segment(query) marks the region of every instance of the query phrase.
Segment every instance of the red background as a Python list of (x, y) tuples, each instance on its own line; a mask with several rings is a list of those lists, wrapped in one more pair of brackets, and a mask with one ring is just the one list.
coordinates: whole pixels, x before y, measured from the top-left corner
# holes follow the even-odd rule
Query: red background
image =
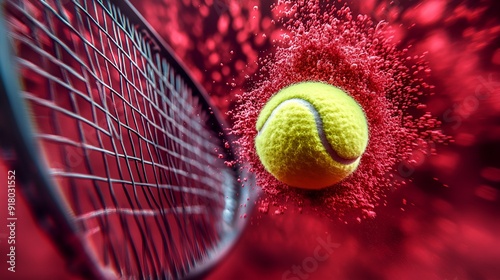
[[(338, 222), (315, 215), (286, 213), (282, 215), (252, 215), (249, 227), (230, 255), (216, 269), (209, 279), (282, 279), (283, 274), (295, 265), (300, 266), (306, 258), (313, 257), (319, 238), (340, 244), (314, 271), (306, 275), (310, 279), (499, 279), (500, 275), (500, 160), (500, 20), (498, 16), (500, 4), (494, 1), (395, 1), (385, 9), (385, 1), (349, 1), (355, 13), (367, 13), (376, 20), (388, 20), (396, 30), (402, 46), (413, 44), (415, 53), (429, 52), (427, 58), (433, 71), (430, 82), (436, 85), (436, 95), (428, 100), (428, 109), (443, 122), (444, 131), (455, 138), (455, 142), (438, 148), (438, 155), (422, 159), (412, 176), (414, 182), (389, 194), (387, 206), (377, 208), (377, 218), (357, 223)], [(256, 59), (272, 52), (272, 41), (279, 33), (279, 27), (270, 23), (274, 16), (269, 7), (272, 1), (187, 0), (136, 1), (138, 8), (185, 62), (223, 111), (233, 107), (234, 95), (252, 84), (249, 77), (257, 71)], [(67, 279), (72, 276), (66, 271), (64, 262), (46, 237), (37, 227), (21, 199), (18, 203), (18, 261), (16, 274), (6, 274), (6, 264), (1, 261), (0, 279)], [(1, 253), (5, 252), (6, 231), (3, 227), (0, 231)], [(0, 181), (6, 181), (7, 168), (3, 164), (0, 168)], [(6, 201), (6, 189), (0, 190), (0, 201)], [(6, 209), (2, 206), (0, 220), (4, 220)]]

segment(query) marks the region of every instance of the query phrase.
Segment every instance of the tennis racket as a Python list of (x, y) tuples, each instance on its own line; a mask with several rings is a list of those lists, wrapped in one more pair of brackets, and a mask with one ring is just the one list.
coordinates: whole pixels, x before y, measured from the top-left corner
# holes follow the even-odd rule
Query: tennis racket
[(227, 126), (201, 86), (194, 81), (180, 61), (128, 1), (112, 0), (20, 1), (0, 1), (0, 136), (4, 158), (16, 173), (21, 189), (38, 223), (47, 233), (68, 262), (69, 269), (89, 279), (172, 279), (201, 277), (223, 258), (240, 235), (247, 219), (242, 218), (250, 209), (254, 180), (237, 162), (225, 130)]

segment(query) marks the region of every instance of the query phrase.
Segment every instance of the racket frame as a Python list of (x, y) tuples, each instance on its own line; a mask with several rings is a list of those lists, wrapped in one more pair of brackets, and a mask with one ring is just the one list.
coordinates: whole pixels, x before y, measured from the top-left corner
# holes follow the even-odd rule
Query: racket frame
[[(71, 271), (90, 279), (116, 279), (116, 273), (95, 264), (99, 262), (87, 245), (85, 238), (73, 222), (73, 217), (57, 188), (57, 184), (50, 175), (43, 158), (40, 154), (41, 148), (35, 139), (34, 128), (27, 113), (27, 107), (21, 95), (20, 78), (17, 71), (13, 71), (17, 67), (4, 13), (5, 0), (0, 0), (0, 38), (8, 38), (0, 41), (0, 120), (0, 146), (4, 148), (1, 155), (16, 173), (20, 186), (20, 191), (28, 202), (32, 213), (41, 227), (52, 239), (57, 248), (68, 261), (68, 266)], [(226, 141), (231, 143), (231, 137), (226, 130), (229, 126), (216, 108), (211, 102), (209, 96), (198, 82), (194, 80), (181, 60), (175, 54), (173, 50), (157, 33), (129, 1), (109, 0), (102, 1), (112, 3), (129, 21), (148, 34), (147, 38), (159, 47), (159, 55), (167, 60), (178, 76), (192, 89), (193, 95), (198, 95), (200, 104), (205, 111), (210, 112), (208, 122), (213, 130), (223, 136)], [(254, 201), (258, 195), (254, 187), (255, 181), (252, 174), (246, 172), (247, 168), (237, 164), (235, 153), (231, 145), (223, 147), (223, 152), (227, 161), (235, 162), (232, 171), (236, 178), (247, 179), (243, 186), (234, 185), (235, 196), (239, 199), (237, 206), (246, 203), (246, 208), (237, 207), (233, 220), (233, 231), (222, 239), (217, 249), (209, 253), (209, 257), (191, 269), (185, 279), (197, 279), (205, 275), (226, 256), (241, 234), (246, 224), (246, 219), (239, 219), (240, 216), (251, 212)]]

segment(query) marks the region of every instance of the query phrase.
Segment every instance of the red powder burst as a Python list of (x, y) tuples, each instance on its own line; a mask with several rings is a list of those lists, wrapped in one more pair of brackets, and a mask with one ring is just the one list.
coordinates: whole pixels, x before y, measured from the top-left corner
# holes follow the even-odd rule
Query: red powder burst
[[(406, 183), (403, 167), (415, 165), (426, 155), (435, 153), (434, 144), (448, 140), (439, 130), (440, 123), (425, 110), (424, 96), (432, 95), (432, 87), (425, 83), (423, 78), (429, 75), (430, 70), (421, 56), (407, 57), (408, 49), (398, 50), (385, 23), (374, 24), (367, 16), (358, 15), (355, 19), (347, 5), (337, 10), (332, 4), (320, 4), (315, 1), (296, 1), (285, 0), (279, 2), (273, 7), (285, 29), (282, 39), (276, 42), (276, 51), (273, 56), (263, 59), (260, 74), (261, 81), (251, 90), (240, 95), (238, 108), (233, 112), (235, 118), (234, 133), (240, 136), (238, 143), (241, 147), (240, 153), (243, 161), (249, 161), (257, 177), (257, 183), (269, 196), (259, 203), (261, 212), (268, 212), (269, 204), (278, 208), (270, 213), (280, 214), (288, 207), (286, 202), (294, 201), (299, 210), (310, 209), (332, 216), (341, 217), (350, 209), (359, 209), (364, 218), (375, 216), (374, 208), (379, 204), (386, 191)], [(254, 139), (257, 133), (255, 126), (259, 112), (270, 97), (284, 87), (294, 83), (311, 80), (327, 82), (343, 89), (356, 99), (365, 111), (370, 129), (370, 141), (367, 149), (356, 172), (337, 185), (322, 191), (306, 191), (286, 186), (266, 171), (259, 160), (254, 147)]]

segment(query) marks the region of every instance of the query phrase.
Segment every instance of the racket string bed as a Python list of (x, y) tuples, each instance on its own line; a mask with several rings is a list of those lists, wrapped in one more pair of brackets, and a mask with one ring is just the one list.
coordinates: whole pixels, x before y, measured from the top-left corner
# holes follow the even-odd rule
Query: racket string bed
[[(137, 279), (144, 278), (178, 278), (186, 276), (190, 270), (217, 250), (234, 229), (237, 210), (240, 198), (237, 172), (223, 163), (232, 156), (225, 146), (222, 129), (214, 129), (218, 121), (195, 85), (179, 72), (181, 67), (165, 55), (163, 43), (155, 40), (140, 26), (142, 22), (132, 22), (119, 6), (122, 1), (99, 0), (49, 1), (23, 1), (9, 0), (4, 5), (5, 15), (21, 82), (21, 94), (34, 127), (34, 135), (57, 195), (66, 210), (74, 232), (67, 233), (84, 243), (88, 262), (94, 262), (100, 269), (87, 273), (88, 277), (117, 278)], [(56, 231), (57, 225), (46, 225), (49, 231)]]

